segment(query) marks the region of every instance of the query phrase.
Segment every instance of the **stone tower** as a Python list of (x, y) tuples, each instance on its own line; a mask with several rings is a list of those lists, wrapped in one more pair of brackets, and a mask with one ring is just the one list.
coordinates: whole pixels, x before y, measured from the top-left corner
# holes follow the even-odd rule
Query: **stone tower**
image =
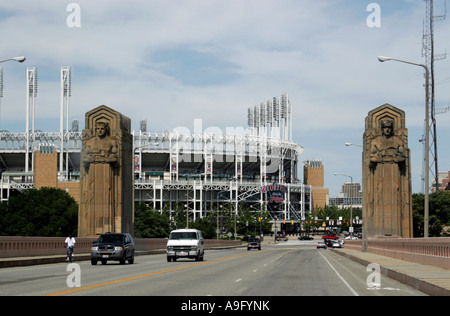
[(369, 112), (365, 122), (363, 157), (363, 211), (364, 233), (366, 238), (399, 237), (412, 238), (412, 200), (411, 185), (410, 152), (408, 146), (408, 137), (405, 125), (405, 112), (388, 104), (385, 104)]
[(133, 171), (132, 136), (130, 132), (131, 124), (130, 119), (115, 111), (103, 105), (86, 113), (85, 129), (83, 131), (83, 140), (81, 158), (81, 170), (79, 220), (78, 231), (78, 237), (94, 237), (105, 232), (128, 232), (132, 234), (134, 229), (133, 186)]

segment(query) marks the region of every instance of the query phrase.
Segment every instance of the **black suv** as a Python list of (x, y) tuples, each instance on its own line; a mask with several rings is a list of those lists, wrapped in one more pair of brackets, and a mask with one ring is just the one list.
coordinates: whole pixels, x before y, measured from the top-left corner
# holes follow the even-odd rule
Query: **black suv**
[(91, 264), (95, 266), (99, 260), (102, 264), (106, 264), (108, 260), (118, 261), (123, 265), (127, 259), (130, 264), (134, 263), (134, 257), (135, 245), (132, 236), (128, 233), (107, 233), (101, 235), (98, 240), (93, 243), (91, 250)]

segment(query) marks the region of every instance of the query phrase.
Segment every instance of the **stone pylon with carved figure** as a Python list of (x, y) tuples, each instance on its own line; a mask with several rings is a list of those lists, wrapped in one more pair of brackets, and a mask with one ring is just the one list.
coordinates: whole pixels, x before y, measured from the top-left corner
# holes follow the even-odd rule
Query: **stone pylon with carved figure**
[(131, 123), (130, 119), (118, 112), (106, 106), (102, 105), (86, 113), (85, 129), (83, 131), (83, 141), (81, 157), (81, 170), (79, 218), (78, 237), (93, 237), (108, 232), (128, 232), (133, 234), (134, 228), (133, 187), (132, 134), (130, 133)]
[(365, 122), (365, 127), (363, 151), (363, 221), (365, 238), (380, 238), (395, 237), (412, 238), (412, 201), (411, 182), (410, 151), (408, 147), (408, 132), (405, 126), (405, 112), (389, 104), (385, 104), (369, 112)]

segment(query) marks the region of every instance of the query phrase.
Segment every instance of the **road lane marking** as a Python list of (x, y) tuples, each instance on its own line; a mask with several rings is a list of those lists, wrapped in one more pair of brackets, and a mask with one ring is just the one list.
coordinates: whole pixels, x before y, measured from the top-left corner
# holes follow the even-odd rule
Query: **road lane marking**
[(269, 249), (258, 252), (254, 252), (241, 254), (220, 259), (213, 260), (175, 268), (153, 272), (151, 273), (121, 279), (105, 282), (77, 288), (73, 288), (66, 290), (48, 294), (44, 296), (60, 296), (88, 290), (107, 286), (126, 282), (145, 278), (149, 277), (163, 274), (182, 270), (207, 264), (214, 263), (241, 257), (249, 255), (256, 254), (268, 251), (272, 251)]
[(243, 278), (238, 278), (240, 279), (235, 280), (235, 283), (237, 283), (241, 281), (242, 279)]
[(350, 285), (338, 272), (334, 267), (323, 254), (319, 251), (319, 253), (325, 260), (330, 266), (336, 274), (343, 282), (346, 286), (352, 293), (355, 296), (359, 296), (359, 295)]

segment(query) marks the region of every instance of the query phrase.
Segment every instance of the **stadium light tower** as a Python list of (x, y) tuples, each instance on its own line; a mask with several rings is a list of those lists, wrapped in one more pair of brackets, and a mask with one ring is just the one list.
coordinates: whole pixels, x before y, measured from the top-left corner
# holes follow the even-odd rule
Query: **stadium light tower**
[[(0, 67), (0, 112), (1, 110), (1, 98), (3, 98), (3, 69), (4, 68)], [(0, 120), (1, 118), (1, 111), (0, 113)]]
[[(60, 179), (63, 180), (63, 179), (68, 180), (68, 176), (69, 166), (68, 167), (69, 159), (69, 99), (71, 96), (71, 67), (61, 67), (61, 77), (60, 100), (60, 138), (59, 173)], [(64, 143), (66, 143), (67, 150), (66, 155), (66, 166), (64, 172)], [(64, 112), (65, 114), (66, 121), (64, 133)]]
[[(30, 142), (30, 138), (32, 141), (32, 147), (34, 147), (34, 143), (35, 119), (35, 99), (37, 96), (37, 67), (27, 67), (27, 86), (26, 109), (26, 129), (25, 133), (26, 137), (26, 145), (25, 168), (25, 172), (29, 172), (29, 158)], [(31, 165), (33, 170), (33, 154), (32, 157), (32, 161)], [(30, 131), (30, 120), (31, 122), (31, 134)]]

